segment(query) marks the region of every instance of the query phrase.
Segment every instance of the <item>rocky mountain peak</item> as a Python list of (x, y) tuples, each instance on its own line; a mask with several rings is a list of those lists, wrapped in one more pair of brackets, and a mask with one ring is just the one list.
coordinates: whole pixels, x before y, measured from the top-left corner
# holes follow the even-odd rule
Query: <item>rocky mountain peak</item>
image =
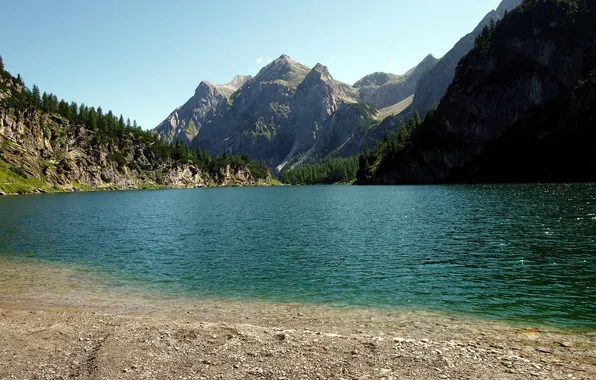
[(277, 80), (288, 81), (303, 78), (311, 70), (308, 67), (291, 59), (288, 55), (282, 54), (280, 57), (261, 69), (254, 79), (259, 82), (272, 82)]
[(375, 72), (364, 77), (357, 81), (352, 87), (358, 88), (366, 86), (381, 86), (391, 81), (399, 80), (402, 76), (394, 74), (382, 72)]
[(213, 82), (205, 81), (201, 81), (197, 87), (195, 91), (195, 93), (202, 93), (208, 91), (210, 91), (216, 88), (215, 84), (211, 83)]
[(215, 97), (222, 96), (221, 92), (218, 90), (218, 86), (208, 81), (201, 81), (197, 88), (196, 87), (194, 98), (211, 98)]
[(430, 63), (432, 64), (433, 63), (437, 61), (438, 59), (433, 56), (432, 54), (428, 54), (422, 61), (420, 64), (420, 65), (424, 65)]
[(252, 79), (252, 76), (248, 75), (236, 75), (231, 81), (223, 85), (224, 86), (228, 86), (233, 88), (236, 90), (243, 86), (248, 80)]
[(315, 66), (309, 73), (305, 79), (305, 81), (309, 78), (311, 77), (315, 77), (319, 80), (333, 80), (333, 78), (329, 72), (328, 68), (320, 63), (317, 63)]
[(404, 76), (410, 78), (415, 77), (415, 80), (418, 81), (422, 75), (438, 61), (432, 54), (429, 54), (415, 67), (409, 70)]

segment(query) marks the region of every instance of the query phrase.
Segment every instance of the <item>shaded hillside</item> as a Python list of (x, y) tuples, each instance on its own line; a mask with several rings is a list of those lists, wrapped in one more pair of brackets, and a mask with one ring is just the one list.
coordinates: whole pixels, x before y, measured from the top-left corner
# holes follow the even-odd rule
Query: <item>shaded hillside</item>
[(428, 70), (423, 73), (417, 82), (416, 87), (413, 93), (415, 93), (412, 109), (417, 109), (422, 115), (434, 105), (438, 104), (445, 94), (450, 84), (452, 83), (458, 63), (474, 46), (474, 42), (477, 36), (482, 32), (483, 28), (491, 23), (501, 19), (507, 11), (511, 11), (521, 3), (521, 0), (503, 0), (497, 9), (489, 12), (472, 32), (463, 37), (441, 58)]
[(380, 153), (376, 170), (361, 170), (360, 183), (427, 183), (493, 181), (592, 181), (596, 179), (596, 148), (594, 127), (596, 109), (596, 3), (579, 0), (527, 0), (498, 23), (487, 26), (475, 41), (475, 47), (458, 65), (454, 81), (435, 113), (429, 116), (413, 133), (409, 144), (401, 149), (389, 150)]

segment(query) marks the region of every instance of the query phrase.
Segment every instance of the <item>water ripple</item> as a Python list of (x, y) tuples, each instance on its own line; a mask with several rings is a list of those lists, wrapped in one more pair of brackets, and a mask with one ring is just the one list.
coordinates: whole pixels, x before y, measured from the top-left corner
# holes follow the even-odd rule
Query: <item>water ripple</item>
[[(367, 306), (387, 308), (416, 307), (473, 313), (485, 316), (559, 325), (596, 327), (596, 216), (596, 185), (492, 185), (478, 186), (380, 187), (309, 187), (181, 190), (66, 194), (2, 198), (0, 202), (0, 256), (5, 259), (26, 257), (89, 268), (106, 279), (109, 286), (134, 288), (172, 296), (250, 298), (280, 302), (318, 302), (341, 306)], [(5, 275), (0, 266), (0, 283)]]

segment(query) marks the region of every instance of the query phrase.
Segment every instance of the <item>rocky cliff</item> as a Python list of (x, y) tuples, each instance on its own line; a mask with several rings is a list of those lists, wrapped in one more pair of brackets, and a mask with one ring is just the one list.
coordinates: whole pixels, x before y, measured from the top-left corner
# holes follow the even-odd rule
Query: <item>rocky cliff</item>
[(240, 165), (234, 161), (201, 163), (172, 155), (170, 150), (151, 134), (132, 128), (123, 128), (110, 132), (89, 125), (57, 113), (44, 111), (33, 94), (28, 93), (22, 84), (2, 69), (0, 75), (0, 193), (17, 193), (101, 189), (127, 189), (143, 187), (196, 187), (226, 185), (249, 185), (263, 183), (267, 180), (267, 175), (260, 172), (256, 175), (252, 173), (250, 165)]
[(422, 115), (434, 105), (439, 103), (445, 94), (454, 77), (456, 68), (458, 63), (474, 46), (474, 42), (477, 36), (482, 32), (483, 28), (491, 23), (501, 19), (506, 12), (510, 11), (519, 5), (522, 0), (503, 0), (497, 9), (489, 12), (472, 32), (463, 37), (439, 60), (421, 75), (415, 86), (412, 108), (418, 110)]
[(485, 28), (475, 42), (475, 47), (458, 65), (454, 81), (436, 111), (413, 134), (410, 148), (404, 150), (391, 161), (387, 160), (368, 183), (427, 183), (491, 181), (592, 181), (596, 179), (596, 132), (594, 128), (596, 111), (596, 3), (577, 0), (526, 0), (493, 28)]

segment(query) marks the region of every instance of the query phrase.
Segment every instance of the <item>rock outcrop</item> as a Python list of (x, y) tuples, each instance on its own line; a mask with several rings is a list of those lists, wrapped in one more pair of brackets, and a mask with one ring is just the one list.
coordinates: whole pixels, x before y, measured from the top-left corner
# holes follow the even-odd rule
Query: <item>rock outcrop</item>
[[(59, 114), (46, 112), (35, 106), (13, 107), (6, 100), (24, 96), (24, 87), (6, 72), (2, 70), (0, 77), (0, 173), (0, 192), (5, 193), (19, 193), (73, 190), (109, 189), (130, 189), (142, 187), (196, 187), (230, 185), (254, 185), (266, 182), (268, 178), (261, 173), (254, 175), (249, 167), (230, 163), (220, 165), (202, 166), (190, 161), (175, 160), (158, 152), (152, 145), (159, 142), (149, 134), (132, 129), (123, 129), (116, 139), (97, 129), (90, 129), (87, 125), (74, 122)], [(208, 84), (202, 84), (197, 93), (215, 93), (216, 89)]]

